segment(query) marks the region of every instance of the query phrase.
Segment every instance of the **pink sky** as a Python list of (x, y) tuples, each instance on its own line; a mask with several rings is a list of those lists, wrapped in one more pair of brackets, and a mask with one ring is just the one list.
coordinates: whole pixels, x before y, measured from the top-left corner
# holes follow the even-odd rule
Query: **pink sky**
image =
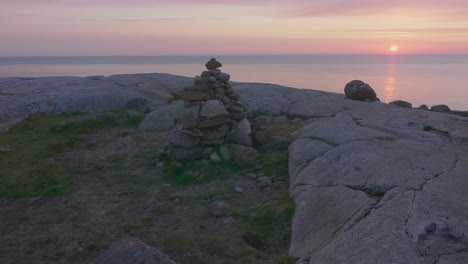
[(468, 0), (314, 0), (291, 0), (287, 1), (265, 0), (122, 0), (0, 0), (0, 56), (101, 55), (198, 55), (221, 54), (353, 54), (357, 53), (376, 54), (386, 54), (391, 45), (399, 45), (399, 53), (468, 53)]

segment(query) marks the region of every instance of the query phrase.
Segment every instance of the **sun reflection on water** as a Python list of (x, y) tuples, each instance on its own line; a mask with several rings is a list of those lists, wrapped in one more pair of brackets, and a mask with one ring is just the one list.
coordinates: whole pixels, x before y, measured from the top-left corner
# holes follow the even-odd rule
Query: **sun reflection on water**
[(384, 96), (383, 101), (386, 102), (390, 102), (394, 100), (395, 100), (396, 80), (397, 82), (396, 75), (396, 65), (394, 64), (389, 64), (386, 71), (385, 75), (384, 86)]

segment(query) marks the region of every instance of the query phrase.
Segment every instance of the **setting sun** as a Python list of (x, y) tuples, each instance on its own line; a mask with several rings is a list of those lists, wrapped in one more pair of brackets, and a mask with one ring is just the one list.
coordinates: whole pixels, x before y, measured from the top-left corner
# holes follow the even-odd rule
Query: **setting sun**
[(393, 45), (388, 49), (392, 52), (397, 52), (398, 50), (398, 46), (394, 45)]

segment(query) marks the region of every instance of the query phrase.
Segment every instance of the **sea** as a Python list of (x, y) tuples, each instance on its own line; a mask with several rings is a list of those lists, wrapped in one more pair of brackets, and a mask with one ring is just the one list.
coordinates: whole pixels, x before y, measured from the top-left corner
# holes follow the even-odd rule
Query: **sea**
[(392, 55), (239, 55), (197, 56), (105, 56), (71, 57), (0, 57), (0, 77), (84, 76), (138, 73), (167, 73), (185, 76), (197, 76), (204, 70), (204, 65), (211, 57), (215, 57), (223, 64), (222, 71), (230, 74), (232, 81), (273, 83), (292, 87), (342, 93), (346, 83), (352, 80), (363, 80), (373, 87), (381, 101), (388, 102), (395, 100), (404, 100), (412, 103), (414, 107), (424, 104), (429, 105), (445, 104), (454, 110), (468, 110), (468, 54), (420, 55), (399, 55)]

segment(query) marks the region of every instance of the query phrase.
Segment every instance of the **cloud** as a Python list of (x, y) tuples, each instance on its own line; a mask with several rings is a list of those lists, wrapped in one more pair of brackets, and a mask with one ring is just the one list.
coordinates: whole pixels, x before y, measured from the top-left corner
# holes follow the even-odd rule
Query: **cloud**
[(104, 7), (109, 9), (135, 7), (179, 6), (182, 8), (192, 8), (204, 6), (210, 6), (218, 8), (233, 6), (249, 6), (255, 8), (258, 13), (267, 13), (276, 16), (301, 17), (322, 17), (345, 16), (356, 16), (390, 14), (397, 16), (418, 16), (422, 15), (434, 18), (439, 17), (457, 19), (462, 18), (466, 20), (466, 14), (468, 11), (468, 0), (386, 0), (382, 1), (376, 0), (293, 0), (286, 1), (282, 0), (169, 0), (57, 0), (1, 0), (3, 6), (20, 6), (29, 5), (32, 9), (35, 6), (42, 6), (63, 8), (82, 7)]
[(468, 28), (398, 28), (394, 29), (352, 29), (330, 30), (304, 30), (310, 32), (327, 32), (348, 33), (358, 33), (381, 34), (395, 34), (416, 33), (420, 33), (453, 34), (468, 34)]

